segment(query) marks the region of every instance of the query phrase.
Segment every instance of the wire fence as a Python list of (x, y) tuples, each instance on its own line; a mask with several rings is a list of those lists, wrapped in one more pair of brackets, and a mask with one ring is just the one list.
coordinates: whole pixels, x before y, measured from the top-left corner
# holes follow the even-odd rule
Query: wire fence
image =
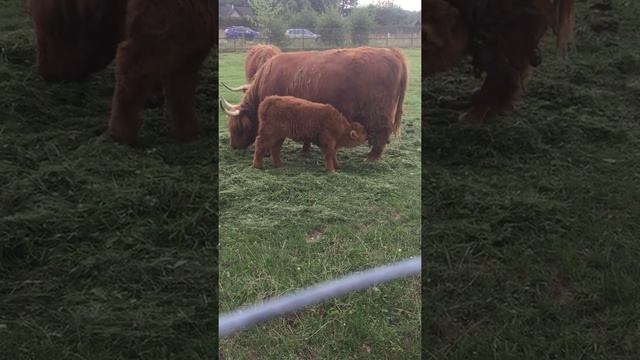
[(268, 300), (262, 303), (223, 314), (219, 318), (218, 333), (220, 338), (227, 336), (278, 316), (297, 311), (303, 308), (325, 300), (368, 288), (377, 284), (420, 274), (421, 268), (421, 257), (417, 256), (406, 260), (351, 274), (336, 280), (327, 281), (291, 294)]
[(265, 31), (260, 31), (256, 34), (251, 33), (246, 35), (238, 33), (231, 35), (226, 35), (222, 29), (219, 30), (219, 52), (244, 52), (249, 48), (257, 44), (270, 44), (278, 46), (283, 50), (293, 51), (310, 50), (318, 50), (342, 47), (351, 47), (363, 45), (378, 47), (417, 48), (421, 47), (421, 27), (384, 27), (371, 29), (366, 35), (353, 36), (345, 29), (325, 29), (310, 31), (306, 34), (298, 33), (284, 35), (280, 41), (272, 41), (263, 35)]

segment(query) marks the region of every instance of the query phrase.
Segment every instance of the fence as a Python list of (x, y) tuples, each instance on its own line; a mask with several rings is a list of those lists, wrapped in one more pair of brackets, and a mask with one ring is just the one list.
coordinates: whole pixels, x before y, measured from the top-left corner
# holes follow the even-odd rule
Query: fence
[(336, 297), (367, 288), (377, 284), (410, 276), (420, 274), (421, 268), (421, 257), (414, 257), (407, 260), (351, 274), (340, 279), (325, 282), (292, 294), (269, 300), (263, 303), (229, 313), (222, 314), (219, 318), (218, 334), (220, 338), (227, 336), (233, 333), (253, 326), (260, 322), (295, 311), (330, 298)]
[(231, 38), (227, 38), (221, 28), (219, 31), (219, 51), (224, 52), (244, 52), (250, 47), (257, 44), (273, 44), (278, 46), (283, 50), (295, 51), (308, 50), (316, 50), (364, 45), (379, 47), (418, 48), (421, 46), (421, 27), (384, 27), (371, 29), (368, 35), (363, 38), (354, 40), (347, 29), (334, 30), (332, 29), (316, 30), (321, 36), (317, 39), (296, 35), (296, 38), (285, 38), (279, 44), (275, 44), (261, 34), (265, 33), (262, 30), (259, 35), (245, 39), (241, 36)]

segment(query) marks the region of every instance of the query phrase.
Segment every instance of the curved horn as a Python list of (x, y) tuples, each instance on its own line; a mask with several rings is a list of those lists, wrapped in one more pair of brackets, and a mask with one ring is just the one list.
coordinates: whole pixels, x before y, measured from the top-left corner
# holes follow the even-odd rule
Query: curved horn
[(240, 110), (238, 109), (233, 110), (229, 110), (228, 107), (232, 107), (232, 105), (227, 102), (224, 98), (222, 98), (219, 100), (220, 106), (225, 113), (226, 114), (230, 116), (237, 116), (240, 114)]
[(228, 86), (226, 83), (222, 82), (221, 83), (222, 85), (229, 90), (232, 91), (236, 92), (241, 91), (247, 91), (250, 86), (250, 84), (244, 84), (240, 86), (236, 87), (233, 88)]

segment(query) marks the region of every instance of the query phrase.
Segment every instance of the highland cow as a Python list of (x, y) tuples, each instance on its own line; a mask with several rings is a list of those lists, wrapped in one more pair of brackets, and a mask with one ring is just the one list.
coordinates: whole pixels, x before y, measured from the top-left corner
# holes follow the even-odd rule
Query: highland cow
[(280, 154), (281, 147), (286, 138), (299, 142), (311, 142), (318, 146), (324, 155), (326, 171), (331, 172), (336, 170), (339, 166), (336, 154), (337, 149), (343, 147), (354, 147), (366, 143), (366, 133), (362, 124), (350, 122), (337, 110), (332, 105), (316, 103), (289, 96), (268, 96), (261, 103), (258, 110), (259, 127), (256, 139), (253, 166), (257, 168), (262, 168), (262, 160), (267, 151), (270, 151), (275, 168), (283, 166)]
[(249, 88), (254, 77), (262, 65), (268, 60), (283, 52), (276, 46), (259, 44), (251, 47), (247, 53), (244, 63), (244, 71), (247, 82), (243, 85), (236, 87), (230, 87), (226, 84), (222, 83), (223, 86), (232, 91), (241, 91), (246, 92)]
[(115, 57), (117, 45), (123, 38), (127, 0), (30, 0), (28, 4), (28, 11), (34, 23), (36, 36), (37, 50), (37, 70), (46, 81), (57, 81), (66, 80), (75, 81), (84, 79), (89, 75), (106, 67)]
[(361, 48), (283, 53), (273, 57), (259, 69), (251, 86), (240, 104), (231, 105), (221, 98), (221, 105), (228, 117), (231, 148), (245, 149), (254, 142), (258, 128), (258, 106), (263, 99), (270, 95), (293, 96), (311, 101), (332, 105), (349, 119), (364, 125), (372, 148), (368, 155), (369, 160), (380, 159), (391, 134), (399, 132), (408, 75), (406, 60), (399, 50), (386, 48), (359, 47)]
[(555, 35), (557, 47), (564, 50), (572, 35), (573, 21), (573, 0), (524, 0), (520, 1), (506, 0), (485, 1), (465, 0), (427, 0), (424, 4), (423, 36), (424, 70), (427, 75), (446, 70), (471, 54), (475, 76), (480, 77), (486, 73), (482, 86), (472, 94), (469, 108), (461, 117), (471, 117), (483, 120), (503, 111), (512, 109), (520, 93), (531, 67), (539, 65), (541, 61), (539, 45), (544, 34), (551, 28)]

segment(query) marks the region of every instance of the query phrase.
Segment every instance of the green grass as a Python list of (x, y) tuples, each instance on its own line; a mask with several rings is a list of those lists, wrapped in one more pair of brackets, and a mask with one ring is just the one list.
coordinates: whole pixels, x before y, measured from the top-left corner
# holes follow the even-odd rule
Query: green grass
[[(420, 233), (420, 168), (421, 150), (420, 101), (420, 51), (405, 50), (410, 66), (410, 78), (401, 137), (393, 137), (381, 161), (365, 162), (368, 146), (338, 150), (342, 167), (336, 174), (325, 174), (320, 150), (314, 146), (308, 157), (299, 156), (301, 145), (287, 140), (283, 148), (284, 168), (274, 169), (270, 158), (265, 158), (265, 171), (250, 168), (253, 147), (246, 151), (231, 150), (228, 144), (229, 137), (225, 120), (220, 121), (220, 313), (352, 272), (403, 259), (419, 253)], [(374, 289), (346, 296), (270, 322), (222, 340), (220, 350), (228, 359), (418, 359), (420, 355), (420, 296), (419, 279), (413, 278), (382, 285)], [(220, 54), (220, 80), (233, 85), (244, 82), (244, 54)], [(220, 88), (220, 93), (232, 103), (239, 102), (240, 96)]]
[(104, 70), (82, 84), (45, 84), (34, 70), (34, 38), (23, 1), (3, 0), (0, 4), (0, 347), (0, 359), (125, 359), (212, 359), (215, 353), (215, 282), (217, 269), (214, 236), (217, 226), (215, 213), (217, 140), (213, 118), (216, 65), (214, 56), (210, 57), (202, 74), (197, 103), (206, 132), (197, 140), (186, 145), (170, 138), (163, 108), (150, 109), (143, 112), (142, 149), (134, 149), (114, 143), (105, 133), (113, 88), (113, 67)]
[(456, 117), (476, 82), (464, 66), (425, 80), (423, 189), (425, 193), (423, 232), (426, 274), (424, 279), (425, 317), (423, 340), (427, 359), (637, 359), (640, 352), (640, 281), (640, 121), (640, 52), (637, 33), (640, 9), (635, 2), (615, 1), (615, 16), (620, 22), (618, 32), (594, 32), (591, 24), (600, 21), (598, 14), (587, 11), (585, 2), (577, 2), (577, 40), (568, 60), (562, 60), (547, 42), (543, 64), (534, 71), (518, 109), (486, 125), (456, 123)]

